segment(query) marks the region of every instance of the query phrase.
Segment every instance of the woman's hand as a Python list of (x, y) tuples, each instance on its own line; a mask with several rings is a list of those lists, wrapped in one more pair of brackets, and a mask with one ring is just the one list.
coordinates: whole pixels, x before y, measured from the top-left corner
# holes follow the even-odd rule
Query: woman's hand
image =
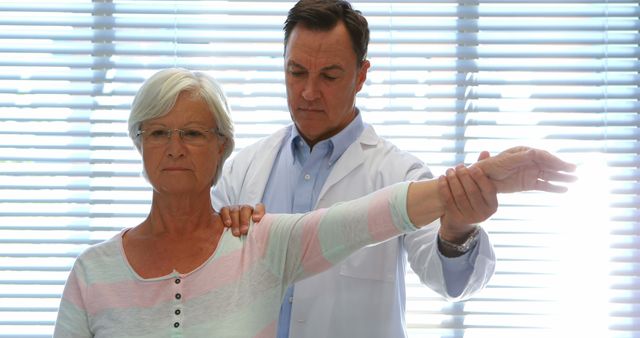
[(567, 187), (554, 184), (550, 182), (573, 182), (577, 177), (566, 172), (572, 172), (576, 169), (575, 165), (564, 161), (546, 151), (522, 146), (518, 146), (504, 151), (494, 157), (490, 157), (488, 152), (481, 153), (480, 160), (471, 166), (472, 168), (477, 166), (488, 176), (495, 185), (499, 193), (507, 193), (534, 190), (559, 193), (567, 191)]
[(442, 239), (455, 243), (462, 243), (474, 229), (474, 225), (486, 220), (497, 211), (498, 206), (497, 193), (505, 193), (532, 190), (551, 192), (565, 192), (568, 188), (551, 183), (551, 181), (568, 182), (574, 181), (576, 176), (565, 173), (575, 171), (575, 165), (564, 161), (546, 151), (527, 147), (516, 147), (507, 150), (494, 157), (490, 157), (489, 153), (485, 151), (480, 154), (477, 162), (467, 169), (464, 165), (459, 165), (454, 169), (448, 169), (445, 176), (441, 176), (438, 180), (438, 189), (444, 212), (440, 219), (441, 226), (439, 234)]

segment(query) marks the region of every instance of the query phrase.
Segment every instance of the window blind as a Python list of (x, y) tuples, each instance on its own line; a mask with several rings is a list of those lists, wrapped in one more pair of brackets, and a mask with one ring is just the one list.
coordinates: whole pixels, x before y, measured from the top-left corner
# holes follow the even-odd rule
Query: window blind
[[(374, 125), (378, 133), (424, 160), (436, 175), (459, 162), (472, 163), (482, 149), (494, 154), (516, 144), (544, 148), (579, 164), (579, 179), (567, 194), (524, 193), (500, 196), (501, 208), (484, 226), (489, 233), (498, 257), (497, 272), (488, 287), (469, 301), (448, 304), (407, 273), (407, 326), (410, 337), (640, 337), (640, 6), (636, 0), (440, 1), (353, 1), (353, 6), (366, 14), (372, 31), (369, 52), (372, 68), (357, 101), (365, 120)], [(0, 1), (0, 270), (0, 337), (43, 337), (51, 335), (61, 292), (75, 257), (88, 246), (111, 237), (122, 228), (137, 225), (147, 214), (151, 190), (140, 175), (141, 162), (125, 132), (131, 99), (143, 80), (161, 68), (177, 66), (209, 72), (221, 82), (232, 106), (237, 151), (289, 123), (283, 76), (283, 21), (293, 1), (22, 1)]]

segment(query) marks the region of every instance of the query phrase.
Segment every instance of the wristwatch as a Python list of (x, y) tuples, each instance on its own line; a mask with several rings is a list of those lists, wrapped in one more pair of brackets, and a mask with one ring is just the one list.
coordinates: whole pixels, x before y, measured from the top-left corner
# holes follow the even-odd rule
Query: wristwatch
[(468, 237), (462, 244), (458, 244), (447, 241), (443, 239), (438, 235), (438, 240), (440, 244), (444, 247), (451, 249), (463, 254), (469, 251), (478, 240), (478, 235), (480, 231), (480, 226), (476, 226)]

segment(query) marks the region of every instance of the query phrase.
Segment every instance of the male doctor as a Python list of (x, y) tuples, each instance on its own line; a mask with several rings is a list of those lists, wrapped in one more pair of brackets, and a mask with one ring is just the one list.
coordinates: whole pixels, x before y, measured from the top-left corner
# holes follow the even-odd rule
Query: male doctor
[[(431, 172), (420, 160), (379, 137), (371, 126), (363, 122), (360, 112), (355, 105), (355, 97), (364, 84), (370, 64), (366, 57), (369, 35), (367, 20), (347, 2), (339, 0), (301, 0), (291, 9), (285, 22), (285, 43), (284, 64), (288, 106), (293, 123), (270, 136), (244, 149), (227, 162), (213, 193), (214, 208), (230, 205), (264, 203), (269, 213), (292, 213), (305, 212), (362, 196), (397, 182), (431, 178)], [(449, 300), (464, 300), (483, 288), (494, 272), (495, 256), (485, 231), (473, 224), (460, 224), (445, 214), (439, 222), (420, 231), (362, 249), (328, 271), (300, 282), (289, 289), (282, 306), (278, 328), (278, 337), (405, 338), (405, 272), (407, 259), (424, 284)], [(478, 212), (488, 217), (497, 209), (497, 199), (484, 203)], [(461, 176), (472, 177), (471, 172), (462, 166), (451, 177)]]
[[(360, 197), (394, 183), (432, 177), (431, 172), (420, 160), (379, 137), (371, 126), (363, 122), (360, 112), (355, 106), (355, 97), (364, 84), (370, 64), (366, 57), (369, 33), (366, 19), (345, 1), (314, 1), (302, 0), (291, 9), (285, 24), (285, 73), (288, 107), (294, 123), (266, 138), (244, 149), (225, 165), (222, 176), (213, 193), (215, 206), (264, 203), (269, 213), (291, 213), (304, 212)], [(465, 299), (484, 287), (494, 272), (495, 257), (485, 231), (472, 228), (461, 234), (446, 234), (452, 244), (467, 244), (457, 257), (445, 257), (438, 249), (438, 225), (421, 231), (360, 250), (332, 269), (294, 285), (283, 303), (277, 337), (363, 337), (374, 338), (405, 337), (405, 272), (407, 258), (422, 282), (446, 298), (456, 300)]]

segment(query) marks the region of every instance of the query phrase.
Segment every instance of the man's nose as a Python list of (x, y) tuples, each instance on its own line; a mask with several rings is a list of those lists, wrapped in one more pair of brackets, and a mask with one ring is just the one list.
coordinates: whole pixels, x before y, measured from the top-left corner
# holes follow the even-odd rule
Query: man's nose
[(304, 88), (302, 93), (302, 97), (306, 100), (308, 101), (312, 101), (318, 99), (320, 95), (319, 94), (318, 87), (315, 79), (308, 78), (305, 82)]

